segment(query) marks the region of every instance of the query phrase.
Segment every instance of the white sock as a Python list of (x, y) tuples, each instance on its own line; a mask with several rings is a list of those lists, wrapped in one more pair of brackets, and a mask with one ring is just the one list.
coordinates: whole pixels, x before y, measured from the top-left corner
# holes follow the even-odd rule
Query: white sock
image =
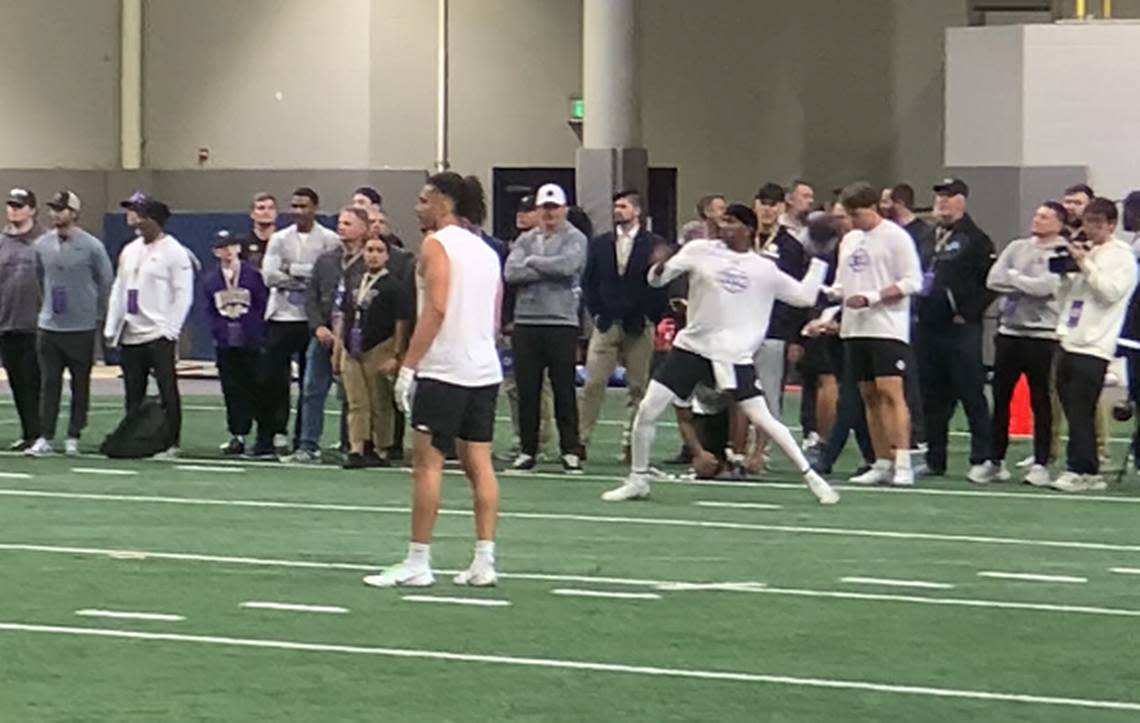
[(477, 540), (475, 544), (474, 553), (474, 561), (477, 563), (483, 563), (493, 566), (495, 559), (495, 542), (492, 540)]
[(901, 449), (897, 449), (895, 453), (895, 466), (896, 470), (909, 472), (911, 469), (911, 456), (909, 450)]
[(635, 417), (631, 438), (631, 471), (635, 473), (648, 473), (650, 454), (656, 430), (655, 425), (659, 417), (666, 411), (677, 397), (668, 387), (655, 380), (651, 380)]
[(430, 544), (409, 542), (407, 558), (408, 563), (419, 566), (430, 567)]
[(875, 469), (884, 470), (890, 470), (892, 466), (891, 461), (886, 459), (877, 459), (873, 466)]

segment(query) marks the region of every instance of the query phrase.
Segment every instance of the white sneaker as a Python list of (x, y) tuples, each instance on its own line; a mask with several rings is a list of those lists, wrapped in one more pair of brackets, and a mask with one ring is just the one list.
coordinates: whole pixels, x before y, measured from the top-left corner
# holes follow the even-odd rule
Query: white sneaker
[(1102, 475), (1098, 474), (1082, 475), (1082, 481), (1087, 491), (1102, 491), (1106, 490), (1108, 486), (1106, 481)]
[(1061, 491), (1068, 492), (1077, 492), (1086, 491), (1088, 487), (1084, 476), (1074, 472), (1066, 471), (1050, 484), (1051, 488)]
[(838, 503), (840, 496), (827, 482), (823, 477), (813, 470), (808, 472), (804, 476), (804, 480), (811, 491), (822, 505), (832, 505)]
[(286, 456), (279, 458), (280, 463), (291, 465), (313, 465), (321, 463), (321, 453), (319, 450), (315, 452), (301, 448)]
[(179, 455), (179, 450), (177, 446), (173, 446), (152, 456), (152, 460), (163, 461), (173, 461), (178, 459)]
[(876, 462), (871, 469), (862, 474), (851, 477), (848, 481), (853, 484), (866, 485), (871, 485), (886, 484), (892, 480), (891, 465), (888, 463), (882, 463)]
[(982, 462), (984, 463), (972, 465), (967, 475), (967, 479), (971, 482), (977, 484), (987, 484), (992, 482), (997, 478), (999, 467), (991, 461)]
[(40, 437), (29, 447), (24, 452), (25, 456), (38, 458), (53, 455), (54, 451), (51, 444), (47, 439)]
[(1048, 469), (1044, 465), (1034, 464), (1024, 478), (1024, 483), (1037, 487), (1050, 487), (1052, 482)]
[(603, 493), (602, 498), (605, 501), (613, 502), (642, 499), (647, 498), (650, 492), (650, 485), (645, 475), (636, 473), (631, 473), (626, 482), (618, 487)]
[(69, 457), (76, 457), (80, 456), (79, 439), (75, 438), (69, 438), (65, 440), (65, 455)]
[(1015, 467), (1020, 469), (1029, 468), (1035, 464), (1035, 457), (1031, 455), (1016, 463)]
[(1013, 476), (1006, 466), (1004, 459), (999, 465), (995, 476), (997, 481), (1002, 482), (1008, 482)]
[(534, 470), (537, 465), (537, 461), (535, 457), (531, 455), (523, 453), (520, 453), (516, 459), (511, 463), (511, 469), (517, 471), (527, 471)]
[(896, 466), (892, 477), (890, 481), (890, 486), (903, 487), (912, 487), (915, 483), (915, 476), (913, 468), (902, 468)]
[(821, 443), (821, 438), (817, 432), (812, 432), (802, 441), (802, 449), (806, 451), (813, 448)]
[(384, 572), (374, 575), (366, 576), (362, 581), (369, 586), (383, 588), (398, 587), (427, 587), (434, 584), (434, 577), (430, 567), (423, 565), (414, 565), (405, 560), (388, 568)]
[(491, 587), (497, 585), (497, 573), (493, 565), (483, 562), (474, 561), (468, 569), (456, 575), (453, 581), (456, 585), (476, 587)]

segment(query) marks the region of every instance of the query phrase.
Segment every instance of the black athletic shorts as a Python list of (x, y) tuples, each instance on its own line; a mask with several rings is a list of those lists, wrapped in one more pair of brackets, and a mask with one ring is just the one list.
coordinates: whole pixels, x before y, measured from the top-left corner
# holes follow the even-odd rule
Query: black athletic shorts
[(850, 373), (857, 382), (869, 381), (881, 377), (904, 376), (913, 363), (911, 350), (908, 344), (895, 339), (857, 337), (845, 339), (843, 343), (845, 349), (844, 364), (845, 372)]
[[(668, 388), (682, 400), (690, 400), (697, 385), (701, 383), (716, 390), (717, 385), (711, 361), (697, 354), (678, 348), (673, 348), (654, 373), (654, 379)], [(763, 395), (757, 381), (754, 364), (733, 365), (736, 386), (732, 393), (735, 401), (742, 401)]]
[(490, 443), (493, 437), (499, 385), (495, 384), (479, 387), (465, 387), (436, 380), (419, 378), (416, 382), (412, 407), (411, 423), (414, 430), (432, 435), (432, 446), (445, 454), (452, 450), (456, 439), (478, 443)]
[(817, 337), (804, 339), (803, 344), (804, 351), (798, 365), (801, 375), (806, 378), (817, 377), (821, 375), (836, 375), (831, 347), (840, 343), (837, 337), (833, 335), (822, 335)]

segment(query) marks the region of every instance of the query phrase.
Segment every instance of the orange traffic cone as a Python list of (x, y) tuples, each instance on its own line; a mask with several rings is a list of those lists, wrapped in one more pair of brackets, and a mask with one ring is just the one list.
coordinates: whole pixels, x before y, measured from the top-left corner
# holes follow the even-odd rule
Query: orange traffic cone
[(1015, 386), (1010, 405), (1010, 415), (1009, 432), (1011, 436), (1020, 437), (1031, 436), (1033, 431), (1033, 418), (1030, 401), (1030, 396), (1026, 377), (1022, 375)]

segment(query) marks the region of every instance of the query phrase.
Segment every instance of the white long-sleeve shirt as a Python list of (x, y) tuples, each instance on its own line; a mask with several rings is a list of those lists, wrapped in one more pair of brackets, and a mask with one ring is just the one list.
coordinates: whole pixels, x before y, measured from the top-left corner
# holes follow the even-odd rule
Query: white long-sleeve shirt
[(1092, 248), (1085, 259), (1083, 272), (1073, 273), (1062, 298), (1060, 321), (1057, 328), (1063, 350), (1073, 353), (1088, 355), (1111, 361), (1115, 355), (1117, 342), (1138, 277), (1136, 259), (1129, 244), (1114, 238), (1105, 243)]
[[(119, 256), (117, 275), (111, 289), (104, 331), (105, 336), (122, 345), (140, 345), (162, 338), (177, 340), (192, 306), (194, 292), (193, 269), (187, 250), (173, 236), (163, 235), (148, 245), (139, 236), (125, 246)], [(130, 297), (137, 294), (137, 312), (130, 313)]]
[[(869, 306), (859, 309), (843, 307), (840, 328), (840, 338), (872, 338), (895, 339), (908, 344), (910, 339), (911, 296), (919, 292), (922, 286), (922, 274), (920, 262), (913, 240), (905, 230), (889, 220), (885, 220), (869, 231), (854, 230), (845, 235), (840, 244), (835, 290), (844, 301), (854, 296), (864, 296), (870, 301)], [(895, 284), (903, 294), (903, 298), (890, 302), (881, 301), (880, 291)]]
[(814, 258), (802, 282), (782, 272), (773, 261), (752, 251), (737, 253), (720, 241), (694, 240), (684, 245), (678, 253), (668, 260), (661, 276), (652, 267), (648, 274), (649, 285), (660, 288), (683, 274), (689, 274), (689, 291), (687, 323), (674, 339), (674, 346), (713, 361), (732, 364), (752, 364), (753, 355), (766, 336), (774, 302), (778, 300), (790, 305), (803, 308), (815, 305), (828, 265)]

